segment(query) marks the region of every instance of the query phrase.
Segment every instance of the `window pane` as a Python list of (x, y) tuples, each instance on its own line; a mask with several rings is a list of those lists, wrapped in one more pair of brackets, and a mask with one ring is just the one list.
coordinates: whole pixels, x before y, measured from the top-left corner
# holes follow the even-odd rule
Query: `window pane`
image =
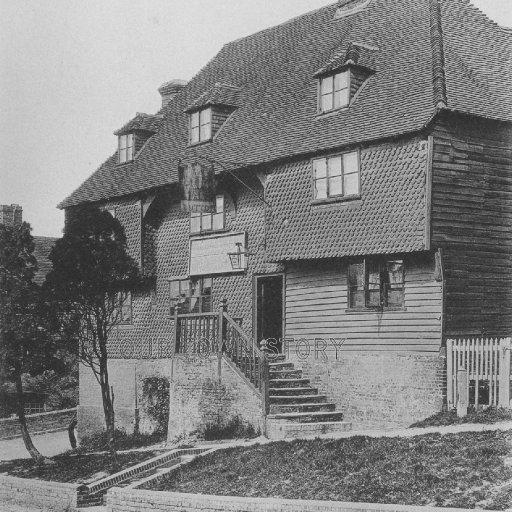
[(349, 282), (350, 286), (355, 286), (359, 288), (364, 288), (364, 263), (362, 262), (360, 263), (356, 263), (349, 265)]
[(213, 223), (212, 229), (217, 230), (223, 229), (224, 227), (224, 213), (218, 213), (212, 215)]
[(194, 128), (199, 126), (199, 112), (194, 112), (196, 113), (191, 114), (191, 128)]
[(211, 138), (211, 125), (209, 124), (204, 124), (206, 125), (201, 125), (201, 127), (200, 140), (203, 141), (207, 140)]
[(349, 90), (347, 89), (343, 89), (345, 90), (341, 90), (334, 93), (334, 108), (338, 108), (349, 105)]
[(191, 129), (191, 142), (198, 142), (199, 140), (199, 127), (196, 127)]
[(209, 108), (202, 111), (201, 110), (200, 117), (200, 121), (202, 125), (205, 124), (210, 124), (211, 120), (211, 111)]
[(327, 196), (327, 179), (320, 179), (315, 181), (315, 198), (326, 198)]
[(341, 156), (332, 158), (331, 157), (328, 161), (329, 175), (331, 177), (337, 176), (341, 176), (342, 170), (341, 160)]
[(132, 318), (132, 310), (131, 305), (126, 305), (128, 306), (123, 306), (122, 311), (122, 321), (125, 322), (131, 322)]
[(132, 145), (133, 147), (133, 134), (129, 134), (128, 136), (127, 134), (127, 146), (131, 147)]
[(327, 166), (326, 159), (321, 159), (319, 160), (315, 160), (313, 163), (314, 167), (315, 179), (325, 178), (327, 175)]
[(334, 95), (330, 94), (328, 95), (322, 96), (321, 101), (321, 110), (324, 112), (328, 111), (333, 109), (333, 96)]
[(352, 153), (347, 153), (343, 155), (343, 160), (344, 174), (347, 174), (359, 172), (359, 160), (357, 152), (350, 152)]
[(324, 95), (329, 94), (333, 92), (333, 79), (331, 76), (321, 79), (321, 95)]
[(341, 176), (336, 176), (338, 177), (330, 178), (329, 181), (329, 196), (334, 196), (343, 194), (342, 193), (342, 180)]
[(218, 195), (220, 196), (216, 196), (216, 212), (219, 213), (224, 211), (224, 196), (222, 195)]
[(386, 271), (384, 277), (385, 281), (384, 290), (385, 302), (388, 307), (403, 307), (403, 294), (404, 290), (403, 275), (403, 260), (386, 261)]
[(212, 283), (212, 278), (203, 278), (202, 283), (202, 294), (205, 295), (211, 295)]
[(119, 149), (124, 149), (126, 146), (126, 136), (123, 135), (119, 137)]
[(368, 273), (367, 277), (368, 281), (368, 306), (373, 307), (380, 307), (380, 293), (381, 285), (380, 266), (378, 263), (368, 262), (367, 266), (368, 268)]
[(126, 150), (124, 149), (120, 149), (119, 152), (119, 162), (122, 163), (126, 162)]
[(365, 297), (364, 290), (361, 290), (357, 288), (355, 288), (350, 290), (350, 307), (353, 308), (361, 308), (365, 307)]
[(348, 88), (348, 74), (345, 70), (345, 72), (339, 73), (335, 75), (334, 80), (334, 87), (335, 91), (341, 91), (339, 90)]
[(202, 230), (211, 230), (212, 228), (212, 215), (210, 214), (203, 214), (202, 217)]
[(201, 219), (200, 215), (195, 215), (195, 217), (192, 213), (193, 216), (191, 216), (190, 221), (190, 229), (191, 233), (196, 233), (200, 232), (201, 228)]
[(133, 147), (131, 146), (127, 148), (126, 152), (127, 152), (126, 156), (126, 160), (128, 161), (133, 160)]
[(344, 176), (344, 195), (348, 196), (349, 195), (355, 195), (359, 194), (359, 174), (350, 174)]

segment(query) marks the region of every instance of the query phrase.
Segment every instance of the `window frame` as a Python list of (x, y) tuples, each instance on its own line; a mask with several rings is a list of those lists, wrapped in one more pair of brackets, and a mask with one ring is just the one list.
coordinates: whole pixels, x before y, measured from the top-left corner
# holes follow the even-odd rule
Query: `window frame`
[[(340, 110), (349, 107), (351, 99), (351, 88), (352, 76), (350, 66), (346, 69), (337, 71), (323, 75), (318, 78), (318, 99), (317, 110), (319, 115), (326, 114)], [(335, 105), (335, 100), (336, 92), (345, 91), (346, 89), (346, 103), (343, 103), (338, 106)], [(346, 74), (346, 80), (347, 86), (340, 89), (336, 89), (336, 76)], [(332, 107), (324, 110), (323, 105), (323, 98), (328, 95), (332, 96)], [(323, 91), (323, 83), (328, 80), (332, 82), (332, 89), (330, 93), (324, 94)]]
[[(320, 203), (356, 199), (361, 197), (361, 158), (360, 149), (350, 151), (346, 151), (321, 157), (313, 158), (311, 161), (313, 198), (313, 202)], [(345, 194), (345, 176), (357, 175), (357, 193)], [(357, 171), (345, 173), (344, 155), (356, 155), (357, 159)], [(330, 195), (330, 180), (339, 176), (341, 180), (341, 194)], [(341, 175), (330, 175), (329, 161), (341, 158)], [(315, 163), (323, 160), (325, 161), (326, 172), (325, 177), (319, 178), (316, 177), (316, 170)], [(326, 180), (326, 197), (317, 197), (317, 182), (324, 179)]]
[[(204, 143), (212, 140), (213, 136), (213, 131), (212, 122), (213, 112), (211, 107), (207, 107), (190, 113), (189, 116), (189, 144), (194, 145)], [(208, 122), (202, 122), (203, 117), (207, 112), (209, 118)], [(202, 136), (203, 131), (203, 127), (209, 127), (206, 136)], [(197, 140), (194, 140), (193, 132), (197, 127)], [(194, 122), (194, 118), (197, 114), (198, 123), (197, 125), (193, 124)]]
[[(390, 257), (381, 256), (379, 257), (366, 257), (350, 261), (347, 268), (347, 312), (368, 311), (400, 311), (405, 310), (405, 283), (406, 263), (404, 258), (399, 256), (394, 258)], [(401, 291), (401, 305), (395, 304), (389, 305), (389, 288), (387, 293), (384, 286), (391, 284), (382, 281), (382, 274), (387, 271), (386, 267), (391, 263), (400, 262), (401, 266), (401, 287), (395, 288)], [(363, 265), (363, 282), (364, 306), (357, 305), (353, 305), (353, 300), (354, 286), (351, 281), (351, 267), (354, 265)], [(370, 304), (369, 295), (369, 274), (368, 269), (372, 267), (378, 266), (379, 270), (379, 305), (374, 305)]]
[[(217, 232), (225, 230), (226, 222), (225, 223), (226, 217), (225, 215), (226, 211), (226, 201), (225, 194), (217, 194), (215, 199), (216, 203), (216, 211), (211, 213), (205, 213), (191, 212), (189, 222), (190, 234), (193, 235), (201, 235), (200, 234)], [(193, 219), (199, 219), (199, 229), (193, 229)], [(222, 201), (222, 210), (218, 212), (218, 202), (220, 198)], [(215, 219), (220, 219), (220, 227), (215, 227)], [(204, 227), (206, 221), (206, 225), (211, 227)]]
[[(133, 133), (118, 135), (118, 164), (124, 164), (133, 161), (134, 157), (135, 141), (135, 136)], [(122, 148), (122, 141), (126, 140), (126, 145)], [(124, 159), (122, 158), (124, 154)]]
[[(169, 279), (170, 314), (172, 317), (176, 314), (198, 314), (213, 311), (213, 277), (207, 276), (200, 276), (196, 277), (179, 277)], [(198, 311), (192, 311), (192, 298), (198, 299), (199, 306)], [(174, 283), (178, 283), (179, 289), (179, 295), (175, 296), (172, 289)], [(208, 295), (204, 293), (206, 280), (208, 280), (210, 292)], [(204, 309), (205, 298), (209, 298), (210, 309)], [(179, 305), (188, 303), (185, 311), (180, 311)], [(199, 286), (199, 294), (193, 295), (194, 286)], [(183, 284), (183, 293), (182, 291)]]
[[(115, 309), (117, 318), (115, 324), (118, 325), (133, 325), (133, 299), (131, 291), (121, 291), (116, 294), (116, 301)], [(129, 315), (125, 315), (125, 311), (129, 311)]]

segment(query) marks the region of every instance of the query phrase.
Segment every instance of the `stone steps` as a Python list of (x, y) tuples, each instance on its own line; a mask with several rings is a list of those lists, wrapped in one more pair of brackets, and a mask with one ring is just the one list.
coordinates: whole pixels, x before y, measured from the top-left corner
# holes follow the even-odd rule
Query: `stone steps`
[(309, 395), (313, 395), (318, 392), (318, 388), (304, 387), (293, 387), (289, 388), (279, 387), (275, 388), (269, 387), (269, 397), (276, 396), (286, 396)]
[(295, 403), (290, 404), (270, 404), (270, 414), (290, 413), (305, 412), (323, 412), (334, 411), (336, 407), (334, 403)]
[(270, 380), (279, 379), (302, 379), (302, 371), (300, 370), (290, 369), (286, 368), (277, 370), (271, 369), (270, 372)]
[(302, 423), (309, 423), (330, 422), (343, 421), (343, 412), (329, 411), (327, 412), (301, 412), (285, 413), (269, 414), (267, 418), (270, 420), (277, 420)]
[(309, 379), (296, 378), (276, 379), (270, 378), (270, 389), (279, 388), (301, 388), (308, 387), (310, 383)]
[[(292, 394), (290, 395), (270, 395), (269, 398), (270, 404), (281, 404), (285, 405), (296, 404), (315, 403), (315, 404), (327, 402), (327, 395), (311, 394), (306, 394), (300, 395)], [(308, 388), (309, 392), (313, 390)]]
[(283, 361), (281, 362), (270, 362), (269, 364), (270, 372), (275, 371), (287, 369), (293, 369), (294, 367), (293, 363)]

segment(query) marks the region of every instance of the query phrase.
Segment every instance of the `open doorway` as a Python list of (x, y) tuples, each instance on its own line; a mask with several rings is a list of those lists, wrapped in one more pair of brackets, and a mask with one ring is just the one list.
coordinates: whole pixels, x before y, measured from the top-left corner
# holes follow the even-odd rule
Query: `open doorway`
[(256, 276), (255, 280), (256, 304), (255, 318), (257, 342), (267, 339), (275, 339), (278, 343), (278, 350), (281, 351), (281, 341), (283, 337), (284, 299), (283, 287), (284, 279), (282, 274), (274, 274), (276, 275)]

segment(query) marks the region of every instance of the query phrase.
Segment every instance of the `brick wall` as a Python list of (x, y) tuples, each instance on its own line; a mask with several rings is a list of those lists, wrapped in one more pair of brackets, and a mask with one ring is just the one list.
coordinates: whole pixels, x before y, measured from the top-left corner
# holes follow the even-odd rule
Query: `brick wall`
[(320, 355), (316, 359), (313, 351), (306, 360), (301, 360), (293, 346), (290, 349), (290, 360), (294, 362), (297, 368), (302, 368), (305, 377), (310, 379), (313, 386), (319, 388), (319, 392), (327, 395), (328, 401), (336, 403), (338, 409), (345, 413), (345, 420), (352, 422), (355, 428), (391, 428), (406, 427), (416, 421), (426, 418), (442, 409), (445, 386), (445, 357), (443, 353), (389, 352), (361, 352), (340, 350), (327, 353), (328, 361), (323, 360)]
[(283, 512), (287, 511), (302, 512), (441, 512), (461, 512), (468, 509), (441, 508), (422, 506), (376, 504), (323, 501), (292, 500), (222, 496), (198, 495), (178, 493), (132, 490), (113, 488), (107, 494), (107, 511), (112, 512), (131, 512), (135, 510), (139, 512), (149, 511), (168, 512), (191, 512), (195, 511), (210, 512)]
[(59, 511), (64, 511), (77, 506), (77, 485), (20, 478), (5, 476), (0, 476), (0, 509), (5, 510), (10, 510), (7, 506), (3, 508), (9, 500), (17, 505), (26, 506), (33, 506), (39, 509)]
[(173, 359), (173, 373), (170, 394), (170, 413), (168, 439), (185, 438), (188, 434), (201, 429), (209, 423), (227, 423), (232, 418), (238, 416), (253, 426), (257, 430), (264, 432), (264, 424), (262, 404), (261, 399), (254, 389), (239, 376), (229, 363), (222, 361), (220, 379), (218, 371), (218, 359), (216, 355), (200, 357), (192, 357), (180, 356)]

